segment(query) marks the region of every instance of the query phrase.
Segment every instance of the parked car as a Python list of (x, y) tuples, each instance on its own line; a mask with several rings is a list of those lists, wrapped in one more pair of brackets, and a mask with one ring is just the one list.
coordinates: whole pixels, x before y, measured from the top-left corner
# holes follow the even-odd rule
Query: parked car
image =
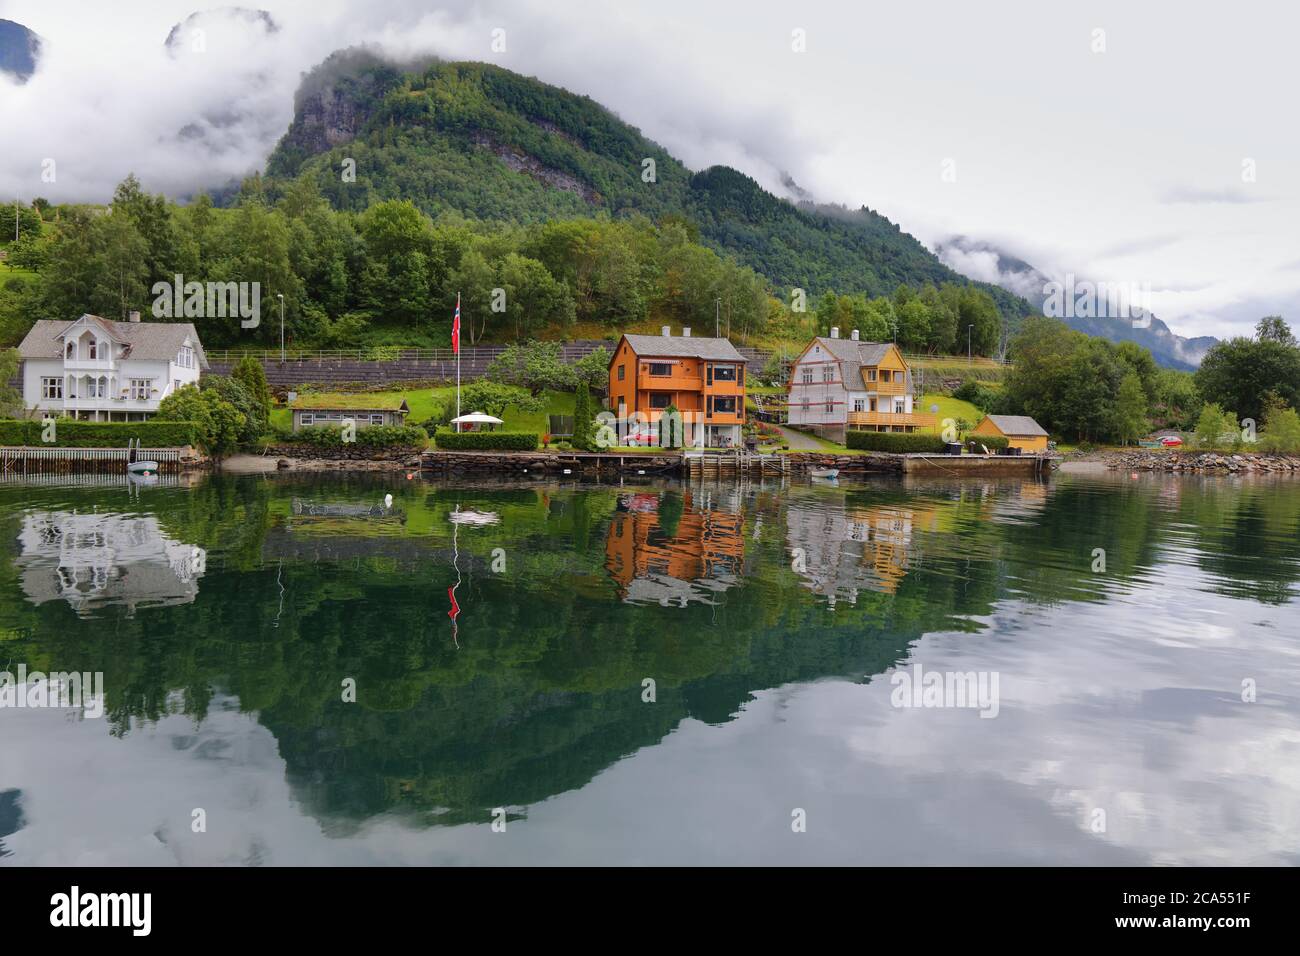
[(1182, 438), (1177, 436), (1163, 436), (1160, 440), (1161, 446), (1168, 448), (1181, 446), (1183, 442)]
[(645, 423), (628, 430), (625, 441), (627, 445), (635, 447), (646, 447), (657, 446), (659, 442), (659, 431), (657, 425), (653, 423)]

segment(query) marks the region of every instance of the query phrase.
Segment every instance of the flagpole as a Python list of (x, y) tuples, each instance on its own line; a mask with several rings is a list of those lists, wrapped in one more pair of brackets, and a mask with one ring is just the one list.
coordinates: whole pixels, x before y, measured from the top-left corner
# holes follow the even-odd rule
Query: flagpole
[[(461, 387), (460, 364), (460, 335), (459, 322), (457, 322), (457, 327), (455, 330), (456, 342), (455, 340), (456, 352), (456, 416), (458, 420), (461, 415)], [(456, 311), (457, 319), (459, 319), (460, 309), (460, 294), (458, 290)], [(460, 421), (456, 422), (456, 431), (458, 434), (461, 430)]]

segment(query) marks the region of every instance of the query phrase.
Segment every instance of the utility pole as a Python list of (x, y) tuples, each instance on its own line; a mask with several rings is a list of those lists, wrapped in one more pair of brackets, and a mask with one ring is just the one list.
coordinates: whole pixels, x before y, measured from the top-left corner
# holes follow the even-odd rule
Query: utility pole
[(715, 338), (720, 337), (720, 309), (721, 297), (715, 299)]
[(283, 294), (277, 294), (280, 307), (280, 333), (281, 355), (281, 365), (283, 366), (286, 362), (285, 344), (284, 307), (284, 298)]
[(968, 365), (972, 363), (971, 338), (971, 330), (973, 329), (973, 325), (968, 325)]

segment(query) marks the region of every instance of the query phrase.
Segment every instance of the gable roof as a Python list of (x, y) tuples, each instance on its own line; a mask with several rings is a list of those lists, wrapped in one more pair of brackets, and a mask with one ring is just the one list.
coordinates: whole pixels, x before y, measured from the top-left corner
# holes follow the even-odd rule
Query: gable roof
[(625, 334), (624, 338), (638, 357), (654, 357), (677, 358), (687, 357), (723, 361), (746, 362), (744, 356), (740, 354), (728, 339), (690, 336), (664, 336)]
[(74, 322), (59, 320), (37, 320), (19, 345), (20, 359), (62, 359), (63, 351), (60, 341), (63, 335), (80, 322), (99, 328), (112, 340), (130, 346), (127, 358), (143, 360), (172, 361), (188, 338), (195, 350), (200, 369), (208, 369), (208, 362), (196, 329), (192, 323), (148, 322), (131, 323), (112, 321), (87, 313)]
[(1030, 416), (1004, 415), (988, 415), (985, 417), (1000, 430), (1004, 435), (1020, 437), (1027, 436), (1048, 436), (1047, 432)]
[(815, 344), (821, 346), (842, 364), (842, 380), (847, 388), (850, 382), (856, 383), (862, 381), (861, 369), (878, 365), (894, 345), (890, 343), (880, 343), (816, 336), (805, 350), (805, 354)]
[(349, 394), (329, 393), (299, 394), (288, 406), (292, 410), (314, 411), (320, 410), (357, 411), (399, 411), (409, 413), (409, 407), (403, 396), (380, 393), (353, 393)]

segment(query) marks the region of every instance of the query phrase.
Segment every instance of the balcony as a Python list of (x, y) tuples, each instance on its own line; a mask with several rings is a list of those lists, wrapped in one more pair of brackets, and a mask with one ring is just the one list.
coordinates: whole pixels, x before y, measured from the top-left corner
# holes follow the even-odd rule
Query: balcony
[(907, 385), (905, 381), (889, 382), (864, 380), (864, 386), (866, 391), (887, 395), (903, 395), (907, 393)]
[(905, 426), (924, 428), (937, 426), (937, 417), (933, 414), (888, 412), (880, 411), (850, 411), (848, 415), (848, 427)]

